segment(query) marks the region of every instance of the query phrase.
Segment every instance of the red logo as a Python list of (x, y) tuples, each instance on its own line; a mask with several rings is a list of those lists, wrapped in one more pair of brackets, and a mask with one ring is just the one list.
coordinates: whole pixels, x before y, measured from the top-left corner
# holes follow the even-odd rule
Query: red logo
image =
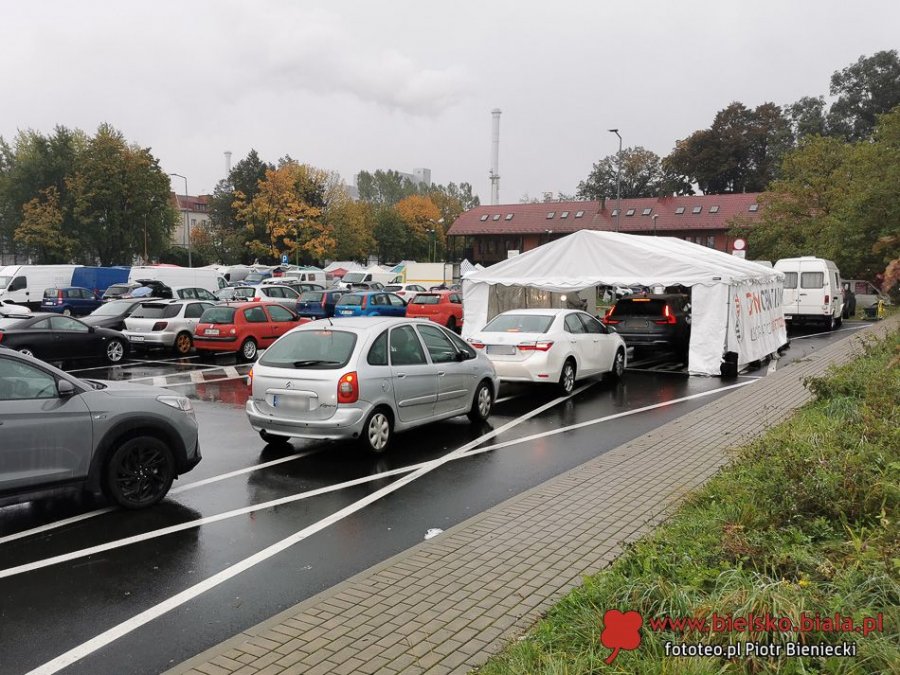
[(604, 628), (601, 634), (601, 641), (604, 646), (613, 650), (612, 654), (604, 661), (607, 665), (611, 664), (618, 654), (620, 649), (633, 650), (639, 646), (641, 638), (639, 631), (643, 623), (642, 615), (635, 611), (621, 612), (617, 610), (607, 610), (604, 615)]

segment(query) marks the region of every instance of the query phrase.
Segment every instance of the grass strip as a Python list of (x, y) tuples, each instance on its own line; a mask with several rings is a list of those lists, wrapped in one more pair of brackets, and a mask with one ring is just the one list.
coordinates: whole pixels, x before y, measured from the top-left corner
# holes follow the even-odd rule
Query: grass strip
[[(590, 577), (558, 603), (528, 634), (511, 644), (479, 670), (480, 675), (614, 673), (900, 673), (900, 543), (897, 522), (900, 499), (900, 330), (881, 340), (868, 340), (862, 357), (805, 383), (815, 398), (787, 421), (738, 451), (725, 469), (686, 500), (672, 519), (649, 536), (633, 544), (607, 569)], [(836, 613), (860, 625), (865, 618), (882, 617), (881, 628), (866, 635), (825, 631), (783, 632), (762, 624), (757, 631), (710, 631), (650, 627), (650, 618), (685, 617), (710, 621), (714, 617), (788, 617), (797, 624), (802, 616), (834, 617)], [(665, 643), (719, 646), (743, 650), (740, 656), (667, 657)], [(855, 656), (787, 656), (788, 644), (855, 644)], [(607, 610), (636, 611), (644, 621), (639, 633), (614, 616), (604, 637), (604, 616)], [(746, 655), (748, 641), (781, 647), (779, 656)], [(608, 665), (616, 643), (622, 647)]]

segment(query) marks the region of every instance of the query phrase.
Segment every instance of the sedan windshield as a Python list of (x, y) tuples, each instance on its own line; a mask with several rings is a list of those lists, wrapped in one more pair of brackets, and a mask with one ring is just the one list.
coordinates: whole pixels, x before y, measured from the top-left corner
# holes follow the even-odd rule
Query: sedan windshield
[(482, 330), (484, 332), (510, 332), (533, 333), (545, 333), (550, 327), (554, 319), (554, 315), (520, 314), (503, 314), (496, 317), (487, 324)]
[(204, 311), (199, 321), (202, 323), (219, 324), (233, 324), (234, 322), (235, 309), (230, 307), (213, 307)]
[(287, 334), (268, 349), (259, 361), (260, 365), (282, 368), (313, 369), (337, 369), (346, 365), (352, 354), (357, 338), (356, 333), (334, 330), (302, 330)]

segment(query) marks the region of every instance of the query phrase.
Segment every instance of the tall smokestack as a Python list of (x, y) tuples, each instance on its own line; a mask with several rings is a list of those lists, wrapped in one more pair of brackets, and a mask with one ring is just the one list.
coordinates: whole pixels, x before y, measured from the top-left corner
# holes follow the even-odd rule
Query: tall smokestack
[(501, 111), (498, 107), (491, 111), (492, 117), (491, 165), (490, 175), (491, 187), (491, 205), (495, 205), (499, 204), (499, 183), (500, 179), (499, 170), (499, 147), (500, 119)]
[(231, 161), (232, 151), (224, 151), (225, 159), (225, 167), (226, 171), (225, 175), (226, 181), (230, 175), (231, 167)]

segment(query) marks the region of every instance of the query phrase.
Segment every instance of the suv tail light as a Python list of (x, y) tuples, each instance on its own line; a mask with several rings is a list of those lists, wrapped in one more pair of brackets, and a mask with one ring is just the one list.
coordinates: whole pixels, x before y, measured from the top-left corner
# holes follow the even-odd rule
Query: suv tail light
[(527, 342), (518, 344), (517, 346), (520, 351), (535, 351), (548, 352), (553, 345), (554, 341), (546, 341)]
[(168, 322), (164, 321), (160, 321), (153, 324), (152, 331), (159, 331), (163, 330), (167, 327), (168, 323)]
[(668, 304), (664, 306), (663, 316), (665, 317), (661, 320), (656, 320), (654, 323), (658, 325), (672, 325), (677, 323), (677, 317), (672, 313)]
[(615, 308), (615, 306), (609, 308), (606, 313), (603, 319), (602, 318), (602, 323), (609, 325), (614, 325), (620, 323), (620, 321), (612, 318), (613, 313)]
[(342, 376), (338, 382), (337, 393), (338, 403), (353, 403), (359, 400), (359, 389), (357, 373), (353, 371)]

